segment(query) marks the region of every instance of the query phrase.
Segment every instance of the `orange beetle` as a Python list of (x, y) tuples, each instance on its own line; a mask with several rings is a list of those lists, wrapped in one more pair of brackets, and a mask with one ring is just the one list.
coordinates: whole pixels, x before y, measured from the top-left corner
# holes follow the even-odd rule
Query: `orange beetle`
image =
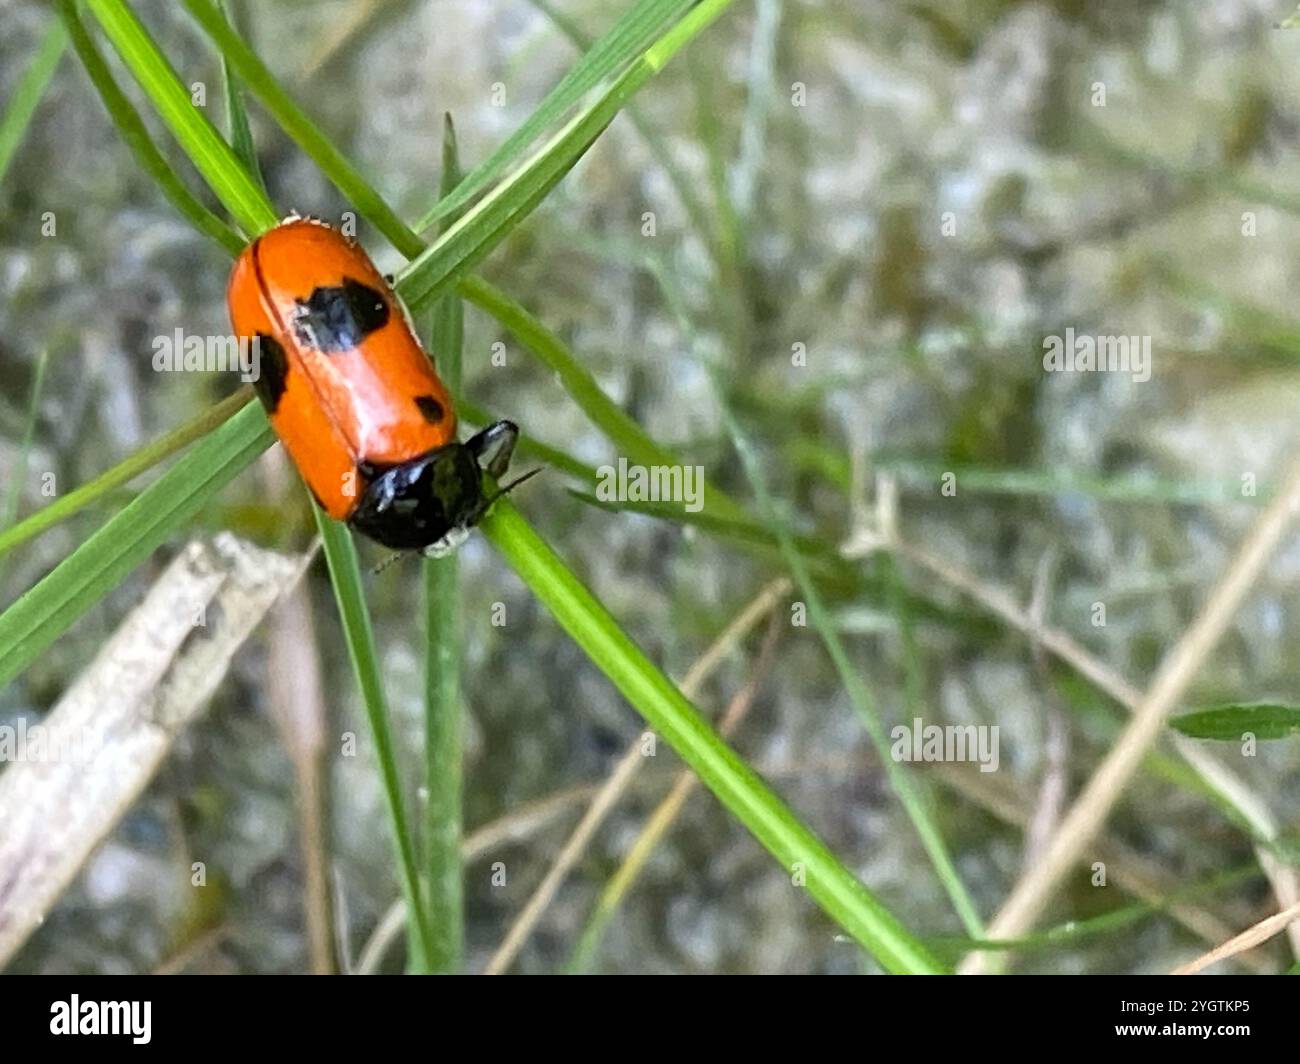
[(275, 430), (319, 504), (332, 516), (386, 546), (438, 555), (459, 545), (492, 503), (482, 490), (482, 471), (499, 478), (508, 465), (519, 431), (511, 421), (498, 421), (462, 444), (456, 441), (456, 419), (449, 394), (421, 346), (395, 293), (362, 249), (324, 222), (292, 216), (251, 243), (237, 259), (228, 286), (229, 311), (236, 334), (257, 344), (259, 362), (255, 387)]

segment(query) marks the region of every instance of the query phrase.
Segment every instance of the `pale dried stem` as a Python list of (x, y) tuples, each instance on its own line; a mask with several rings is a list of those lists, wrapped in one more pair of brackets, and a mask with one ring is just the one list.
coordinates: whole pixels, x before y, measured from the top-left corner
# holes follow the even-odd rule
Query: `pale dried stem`
[[(1286, 473), (1279, 491), (1256, 519), (1231, 562), (1212, 589), (1202, 609), (1163, 662), (1145, 696), (1139, 700), (1132, 719), (1096, 770), (1047, 846), (1040, 861), (1024, 873), (989, 928), (989, 938), (1015, 938), (1026, 932), (1043, 913), (1051, 897), (1094, 837), (1162, 731), (1169, 712), (1178, 703), (1232, 621), (1242, 603), (1291, 524), (1300, 503), (1300, 460), (1295, 460)], [(959, 969), (965, 973), (985, 970), (982, 955), (973, 953)]]
[[(623, 755), (557, 856), (551, 867), (510, 927), (504, 939), (487, 964), (484, 974), (500, 974), (509, 968), (571, 869), (581, 856), (605, 818), (630, 785), (646, 760), (643, 752), (644, 736), (638, 736)], [(773, 610), (790, 589), (790, 581), (783, 577), (770, 582), (736, 617), (692, 666), (680, 685), (681, 692), (689, 699), (694, 699), (703, 683), (723, 659), (760, 620)]]
[(1186, 975), (1195, 974), (1215, 963), (1235, 956), (1264, 942), (1300, 921), (1300, 902), (1289, 908), (1265, 919), (1197, 958), (1172, 970), (1172, 975)]

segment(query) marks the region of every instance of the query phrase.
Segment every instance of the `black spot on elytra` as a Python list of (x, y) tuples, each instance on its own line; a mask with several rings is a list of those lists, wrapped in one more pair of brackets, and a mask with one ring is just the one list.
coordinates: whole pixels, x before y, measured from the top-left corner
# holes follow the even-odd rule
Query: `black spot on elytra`
[(288, 371), (288, 361), (283, 347), (272, 337), (264, 333), (258, 333), (256, 339), (258, 346), (258, 375), (253, 384), (256, 393), (269, 414), (274, 414), (285, 390)]
[(389, 305), (383, 293), (351, 278), (345, 278), (342, 286), (322, 286), (315, 288), (307, 300), (297, 300), (297, 311), (292, 324), (297, 339), (305, 345), (327, 353), (354, 349), (366, 336), (387, 324), (390, 316)]
[(442, 421), (445, 415), (444, 407), (436, 398), (430, 395), (422, 395), (415, 398), (415, 402), (425, 420), (431, 424), (436, 424)]

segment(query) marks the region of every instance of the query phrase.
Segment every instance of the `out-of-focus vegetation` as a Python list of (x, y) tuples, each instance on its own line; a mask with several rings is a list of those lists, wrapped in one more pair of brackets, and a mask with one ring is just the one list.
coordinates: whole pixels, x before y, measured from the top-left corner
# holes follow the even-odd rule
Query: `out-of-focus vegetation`
[[(914, 720), (999, 727), (998, 771), (962, 764), (904, 766), (953, 857), (953, 874), (987, 923), (1041, 843), (1044, 817), (1078, 793), (1128, 718), (1113, 694), (1006, 623), (977, 593), (1000, 590), (1140, 692), (1197, 612), (1300, 440), (1300, 328), (1288, 297), (1300, 240), (1300, 32), (1274, 28), (1286, 6), (1257, 3), (882, 3), (741, 1), (646, 88), (528, 221), (479, 268), (560, 337), (628, 415), (757, 516), (753, 478), (736, 456), (728, 418), (742, 426), (777, 514), (796, 533), (829, 624), (885, 727)], [(232, 391), (231, 377), (152, 371), (155, 335), (225, 333), (227, 258), (177, 214), (123, 144), (72, 54), (58, 64), (0, 184), (0, 494), (20, 517), (69, 492)], [(272, 631), (248, 646), (206, 716), (13, 965), (16, 971), (302, 971), (309, 953), (295, 773), (268, 706), (268, 669), (285, 660)], [(236, 4), (248, 39), (319, 125), (408, 220), (437, 199), (446, 111), (455, 117), (462, 166), (469, 171), (525, 119), (615, 13), (607, 3), (511, 0)], [(595, 783), (605, 780), (644, 726), (479, 536), (459, 553), (466, 830), (508, 819), (510, 830), (467, 858), (465, 968), (482, 969), (562, 847)], [(596, 971), (860, 971), (864, 958), (705, 791), (692, 796), (592, 945), (589, 914), (679, 767), (662, 744), (567, 877), (518, 957), (520, 971), (556, 971), (584, 941), (583, 963)], [(731, 741), (908, 927), (955, 961), (968, 933), (868, 739), (858, 699), (799, 610), (806, 595), (784, 588), (769, 650), (757, 624), (696, 692), (697, 705), (718, 713), (752, 679), (755, 691)], [(1163, 971), (1278, 908), (1248, 831), (1230, 804), (1208, 798), (1175, 749), (1162, 741), (1126, 790), (1093, 850), (1112, 872), (1103, 888), (1083, 863), (1011, 962), (1024, 971)], [(654, 660), (678, 678), (764, 587), (788, 572), (772, 526), (741, 525), (736, 514), (601, 508), (550, 473), (521, 490), (517, 503)], [(308, 575), (314, 660), (327, 701), (328, 847), (335, 926), (355, 957), (398, 895), (375, 760), (340, 755), (338, 737), (366, 729), (325, 571)], [(554, 374), (484, 312), (465, 307), (462, 393), (590, 467), (619, 459)], [(1296, 699), (1298, 550), (1288, 540), (1189, 690), (1184, 708)], [(369, 579), (367, 591), (403, 768), (424, 758), (420, 564), (410, 558)], [(198, 529), (230, 529), (265, 546), (304, 547), (314, 531), (308, 499), (274, 451), (201, 511)], [(56, 699), (163, 564), (145, 564), (0, 693), (0, 719), (39, 714)], [(1239, 743), (1203, 744), (1271, 813), (1280, 834), (1263, 849), (1295, 868), (1300, 744), (1282, 736), (1244, 757)], [(335, 219), (351, 207), (254, 103), (251, 132), (273, 203)], [(178, 4), (133, 5), (223, 129), (220, 59)], [(137, 484), (4, 556), (0, 593), (6, 606), (121, 506)], [(1081, 334), (1150, 337), (1150, 374), (1044, 372), (1044, 337)], [(0, 101), (9, 106), (52, 21), (46, 4), (14, 4), (0, 46)], [(879, 526), (882, 492), (908, 551), (855, 551)], [(1294, 961), (1281, 937), (1252, 959), (1258, 971)], [(359, 234), (387, 270), (403, 261), (364, 223)], [(209, 887), (190, 889), (191, 861), (207, 864)], [(170, 159), (195, 177), (142, 104)]]

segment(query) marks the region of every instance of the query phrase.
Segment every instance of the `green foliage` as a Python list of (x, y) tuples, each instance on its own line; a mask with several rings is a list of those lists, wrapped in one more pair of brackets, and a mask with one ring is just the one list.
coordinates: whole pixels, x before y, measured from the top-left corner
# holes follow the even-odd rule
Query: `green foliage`
[[(534, 120), (443, 199), (428, 220), (453, 216), (496, 173), (503, 173), (584, 91), (626, 63), (611, 85), (425, 248), (340, 152), (310, 123), (211, 2), (186, 0), (186, 6), (221, 49), (227, 62), (232, 128), (245, 160), (194, 106), (166, 57), (122, 0), (88, 0), (88, 6), (184, 152), (244, 233), (252, 237), (275, 223), (278, 215), (251, 169), (235, 76), (240, 78), (363, 214), (413, 259), (398, 288), (413, 308), (450, 293), (454, 284), (487, 296), (522, 329), (529, 321), (513, 302), (465, 280), (471, 268), (529, 215), (635, 93), (729, 6), (729, 0), (639, 4), (585, 59), (548, 101), (553, 111)], [(861, 942), (888, 971), (941, 972), (941, 965), (712, 730), (666, 676), (649, 661), (512, 505), (503, 500), (484, 523), (484, 531), (530, 588), (603, 672), (823, 909)], [(10, 679), (256, 457), (272, 438), (261, 409), (249, 406), (223, 422), (0, 617), (0, 682)], [(405, 808), (355, 547), (346, 529), (317, 514), (349, 652), (371, 726), (409, 919), (410, 964), (418, 971), (453, 963), (456, 945), (436, 943), (423, 902), (413, 838)], [(204, 221), (157, 166), (162, 154), (137, 135), (141, 125), (101, 64), (92, 78), (129, 146), (186, 217), (203, 230)], [(598, 389), (579, 400), (597, 423), (606, 422), (619, 444), (632, 444), (669, 453), (614, 416)], [(537, 335), (552, 357), (573, 357)], [(235, 240), (213, 229), (222, 246), (233, 253)], [(93, 45), (81, 54), (95, 67)], [(452, 324), (444, 317), (439, 334), (446, 336)]]
[(1258, 702), (1257, 703), (1221, 705), (1174, 717), (1169, 722), (1174, 729), (1191, 738), (1240, 742), (1247, 732), (1262, 740), (1280, 739), (1300, 735), (1300, 706)]

